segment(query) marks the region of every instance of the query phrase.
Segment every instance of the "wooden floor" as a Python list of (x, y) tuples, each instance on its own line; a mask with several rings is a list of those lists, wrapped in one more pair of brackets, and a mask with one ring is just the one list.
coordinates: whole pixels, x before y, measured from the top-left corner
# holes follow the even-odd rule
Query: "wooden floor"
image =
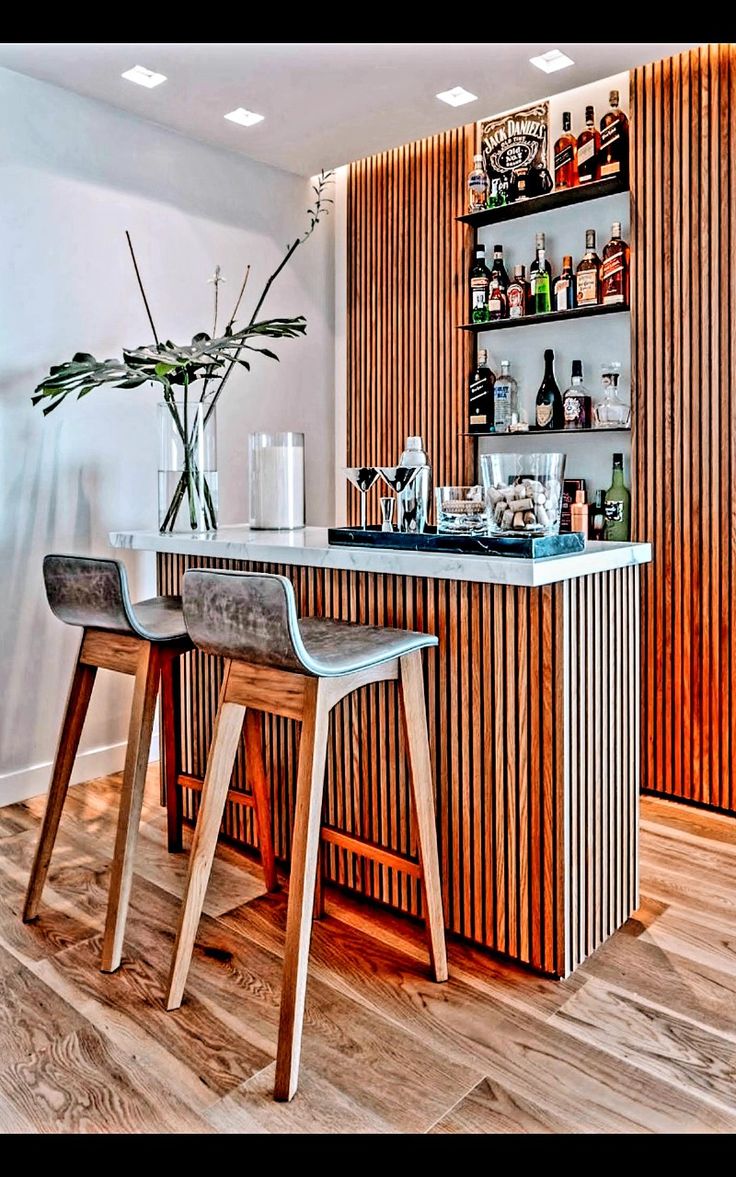
[(158, 773), (151, 770), (123, 966), (116, 975), (102, 975), (98, 967), (119, 778), (105, 779), (72, 789), (38, 923), (23, 927), (19, 916), (43, 799), (0, 810), (0, 1132), (642, 1132), (736, 1132), (736, 821), (652, 799), (642, 801), (642, 910), (566, 983), (539, 979), (456, 942), (450, 945), (451, 981), (443, 986), (429, 981), (420, 928), (395, 917), (328, 894), (327, 918), (315, 927), (299, 1095), (290, 1106), (272, 1102), (285, 895), (266, 896), (255, 868), (226, 848), (216, 861), (184, 1006), (168, 1015), (162, 1002), (186, 858), (165, 853), (165, 820), (157, 802)]

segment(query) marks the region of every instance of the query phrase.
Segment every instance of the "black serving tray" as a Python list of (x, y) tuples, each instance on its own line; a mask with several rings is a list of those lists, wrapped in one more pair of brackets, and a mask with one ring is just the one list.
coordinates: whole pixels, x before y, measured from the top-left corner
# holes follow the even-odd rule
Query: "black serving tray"
[(423, 533), (385, 532), (375, 525), (365, 528), (328, 528), (328, 543), (334, 546), (361, 547), (442, 554), (486, 555), (536, 559), (579, 553), (585, 549), (585, 536), (580, 532), (551, 536), (468, 536), (437, 533), (436, 528), (428, 527)]

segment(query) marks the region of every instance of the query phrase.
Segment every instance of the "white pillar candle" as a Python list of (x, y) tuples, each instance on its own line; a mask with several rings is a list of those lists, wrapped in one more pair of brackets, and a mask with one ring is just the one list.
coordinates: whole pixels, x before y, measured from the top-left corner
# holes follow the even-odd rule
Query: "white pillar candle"
[(264, 434), (251, 434), (250, 443), (250, 526), (256, 529), (297, 529), (304, 527), (304, 458), (303, 435), (294, 433)]

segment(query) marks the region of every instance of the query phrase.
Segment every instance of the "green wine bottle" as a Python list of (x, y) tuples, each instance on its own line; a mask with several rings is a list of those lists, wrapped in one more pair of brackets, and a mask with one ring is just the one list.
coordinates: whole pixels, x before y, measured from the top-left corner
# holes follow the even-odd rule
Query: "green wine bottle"
[(546, 260), (546, 252), (544, 248), (537, 248), (538, 269), (533, 274), (531, 280), (531, 300), (534, 314), (547, 314), (552, 310), (551, 299), (551, 278)]
[(605, 537), (607, 541), (628, 541), (630, 534), (630, 491), (624, 486), (623, 453), (613, 453), (613, 465), (612, 484), (605, 496)]

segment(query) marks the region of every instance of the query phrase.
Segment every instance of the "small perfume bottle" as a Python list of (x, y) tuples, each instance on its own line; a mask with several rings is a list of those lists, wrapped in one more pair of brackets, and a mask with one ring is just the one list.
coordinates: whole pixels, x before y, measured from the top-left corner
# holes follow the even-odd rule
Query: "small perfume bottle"
[(621, 367), (620, 362), (609, 362), (601, 365), (601, 379), (603, 394), (603, 398), (596, 404), (594, 412), (595, 425), (599, 428), (628, 428), (631, 421), (631, 406), (621, 398), (618, 387)]

